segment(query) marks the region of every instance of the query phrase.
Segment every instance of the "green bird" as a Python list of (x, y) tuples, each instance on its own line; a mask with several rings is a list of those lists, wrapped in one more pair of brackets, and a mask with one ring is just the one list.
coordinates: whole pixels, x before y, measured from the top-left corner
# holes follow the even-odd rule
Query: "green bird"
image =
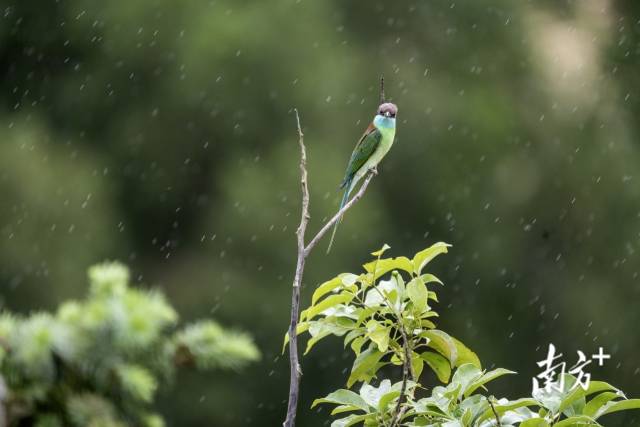
[[(340, 205), (341, 210), (348, 201), (350, 193), (363, 176), (365, 176), (370, 170), (375, 168), (388, 152), (393, 144), (396, 130), (396, 117), (398, 109), (396, 105), (392, 103), (383, 103), (378, 108), (377, 113), (372, 122), (368, 127), (356, 145), (354, 149), (348, 164), (345, 175), (340, 187), (345, 189)], [(327, 255), (330, 252), (340, 220), (335, 225), (327, 251)]]

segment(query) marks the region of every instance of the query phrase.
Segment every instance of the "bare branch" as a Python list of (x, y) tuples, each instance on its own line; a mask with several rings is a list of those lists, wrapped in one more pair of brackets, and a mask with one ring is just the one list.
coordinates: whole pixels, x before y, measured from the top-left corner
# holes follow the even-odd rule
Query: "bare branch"
[(3, 376), (0, 374), (0, 427), (7, 427), (9, 424), (9, 420), (8, 416), (9, 416), (7, 405), (8, 395), (9, 394), (7, 386)]
[(301, 371), (299, 360), (297, 341), (297, 326), (299, 318), (300, 288), (304, 270), (305, 258), (305, 251), (304, 236), (308, 222), (310, 218), (309, 211), (309, 195), (306, 164), (306, 149), (304, 143), (304, 136), (302, 132), (298, 111), (295, 109), (299, 142), (301, 154), (300, 162), (302, 201), (302, 207), (300, 224), (296, 232), (297, 238), (297, 259), (296, 270), (293, 283), (291, 307), (291, 319), (288, 333), (289, 333), (290, 382), (289, 397), (286, 419), (283, 424), (284, 427), (291, 427), (295, 426)]
[(371, 169), (368, 173), (357, 194), (344, 205), (321, 229), (306, 246), (305, 251), (305, 257), (308, 256), (311, 251), (319, 241), (342, 217), (350, 208), (362, 198), (371, 180), (377, 173), (376, 169)]
[(309, 210), (309, 195), (306, 162), (306, 149), (298, 111), (294, 109), (296, 117), (299, 144), (301, 153), (300, 162), (302, 201), (301, 218), (299, 227), (296, 232), (297, 240), (297, 261), (292, 290), (290, 326), (288, 330), (289, 340), (290, 376), (289, 396), (286, 419), (283, 423), (283, 427), (294, 427), (295, 425), (299, 392), (300, 378), (302, 374), (299, 362), (297, 332), (297, 327), (299, 322), (300, 296), (300, 291), (304, 270), (306, 258), (318, 242), (345, 213), (349, 209), (362, 198), (371, 180), (378, 173), (374, 168), (369, 171), (357, 194), (325, 224), (306, 247), (304, 237), (310, 217)]

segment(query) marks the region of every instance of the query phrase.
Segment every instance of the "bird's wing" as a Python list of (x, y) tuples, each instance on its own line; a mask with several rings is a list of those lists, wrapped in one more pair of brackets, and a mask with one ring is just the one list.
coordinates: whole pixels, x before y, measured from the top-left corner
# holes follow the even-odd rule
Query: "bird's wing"
[(343, 182), (341, 184), (341, 188), (345, 186), (348, 181), (353, 177), (375, 151), (379, 145), (382, 138), (380, 131), (371, 123), (359, 141), (356, 145), (349, 161)]

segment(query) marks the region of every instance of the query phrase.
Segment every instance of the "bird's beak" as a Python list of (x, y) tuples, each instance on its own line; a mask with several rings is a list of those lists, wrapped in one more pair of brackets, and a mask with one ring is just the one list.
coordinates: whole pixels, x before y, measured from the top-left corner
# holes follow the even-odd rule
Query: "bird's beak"
[(390, 117), (390, 111), (389, 113), (388, 111), (384, 113), (385, 117)]

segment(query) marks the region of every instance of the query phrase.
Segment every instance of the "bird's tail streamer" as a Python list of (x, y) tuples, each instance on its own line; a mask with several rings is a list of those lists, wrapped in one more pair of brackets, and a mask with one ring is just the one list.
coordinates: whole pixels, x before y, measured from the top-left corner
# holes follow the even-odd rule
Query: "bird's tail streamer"
[[(352, 179), (345, 182), (345, 191), (342, 200), (340, 204), (339, 211), (345, 206), (348, 200), (351, 189)], [(339, 225), (342, 220), (342, 216), (336, 223), (333, 230), (327, 251), (326, 253), (329, 254), (331, 250), (336, 233)]]

